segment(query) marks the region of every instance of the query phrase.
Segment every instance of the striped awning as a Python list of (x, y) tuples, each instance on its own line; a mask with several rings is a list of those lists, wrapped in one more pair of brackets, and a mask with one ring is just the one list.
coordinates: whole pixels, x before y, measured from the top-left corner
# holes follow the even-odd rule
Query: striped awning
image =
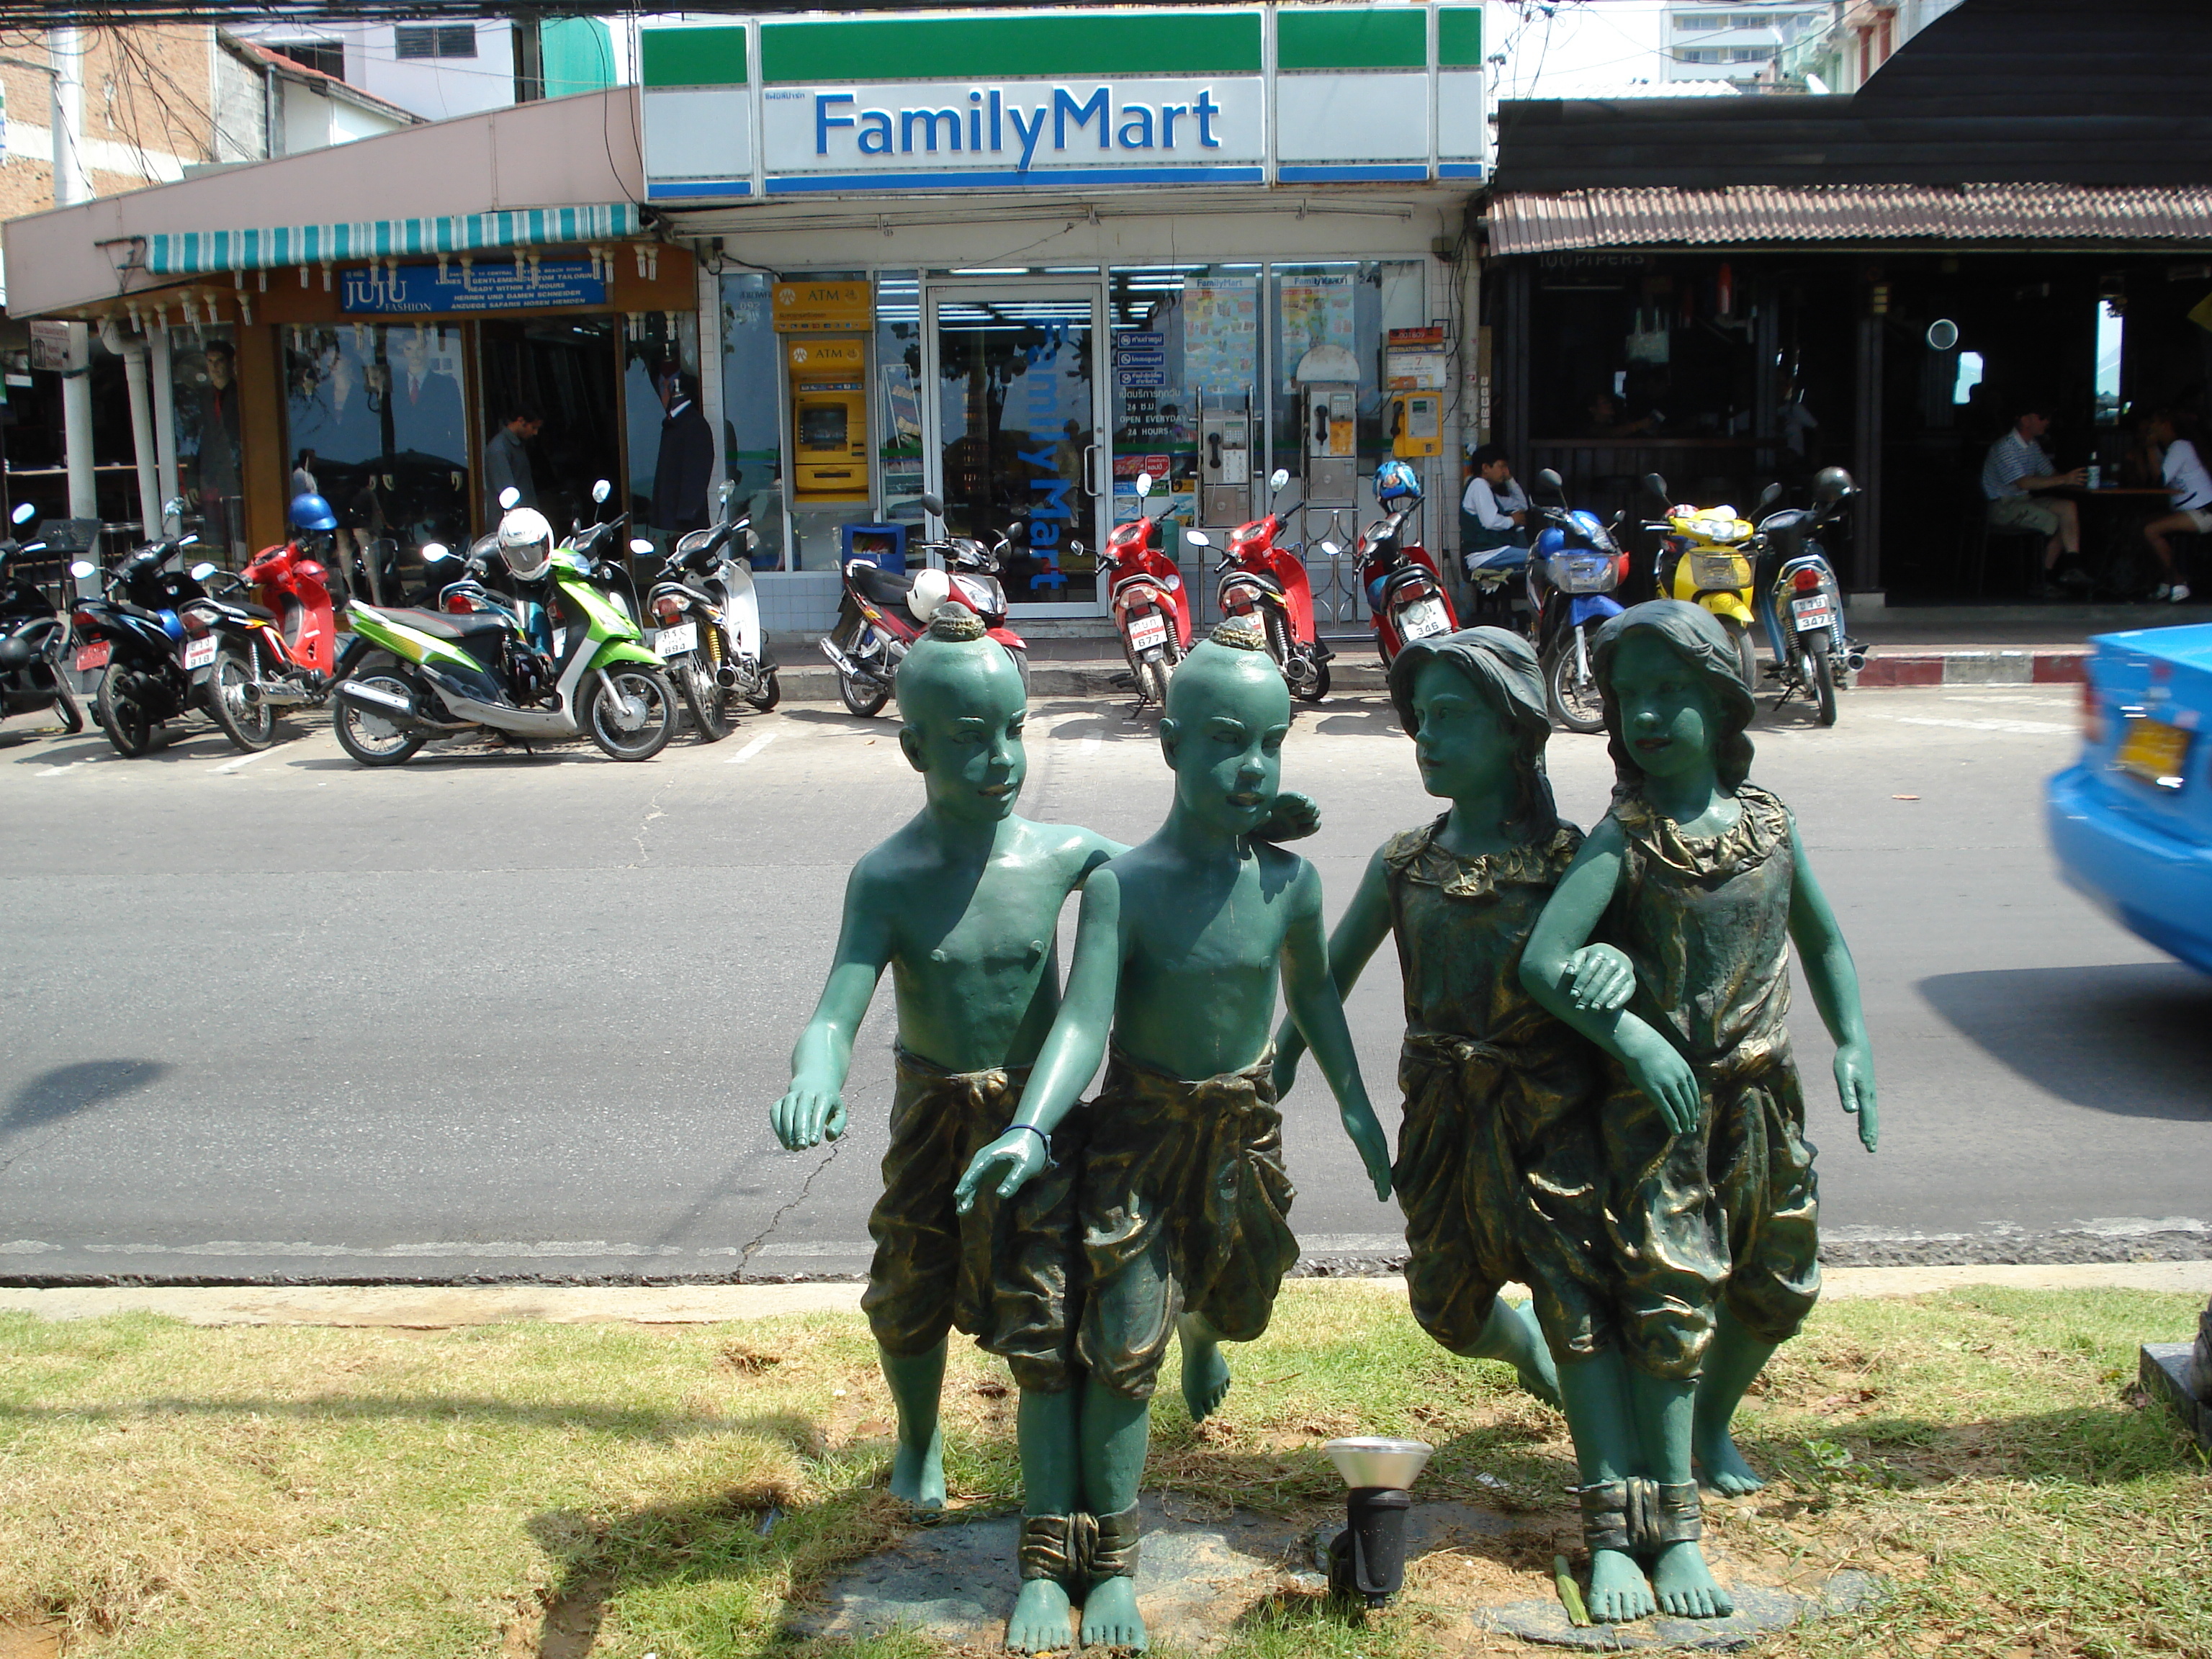
[(153, 234), (149, 239), (146, 269), (154, 276), (176, 276), (412, 256), (457, 255), (520, 247), (602, 240), (636, 235), (641, 229), (639, 209), (624, 202), (609, 205), (538, 209), (349, 223)]

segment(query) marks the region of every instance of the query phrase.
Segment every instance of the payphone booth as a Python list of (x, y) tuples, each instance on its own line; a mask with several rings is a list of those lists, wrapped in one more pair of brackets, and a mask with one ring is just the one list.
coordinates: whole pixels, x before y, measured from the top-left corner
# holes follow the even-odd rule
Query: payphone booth
[(791, 339), (787, 349), (793, 428), (793, 477), (792, 493), (795, 504), (868, 501), (869, 471), (865, 342), (858, 337), (810, 337)]

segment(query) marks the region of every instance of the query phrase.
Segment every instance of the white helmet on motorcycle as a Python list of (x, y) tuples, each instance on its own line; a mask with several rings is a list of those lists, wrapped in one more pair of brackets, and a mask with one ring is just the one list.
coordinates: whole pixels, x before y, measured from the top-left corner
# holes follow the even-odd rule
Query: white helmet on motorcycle
[(520, 580), (533, 580), (544, 574), (550, 564), (554, 545), (552, 527), (543, 514), (532, 508), (519, 507), (508, 511), (501, 519), (497, 535), (498, 548), (510, 571)]
[(915, 574), (907, 596), (907, 605), (912, 614), (921, 622), (927, 623), (940, 606), (951, 596), (951, 579), (944, 570), (927, 567)]

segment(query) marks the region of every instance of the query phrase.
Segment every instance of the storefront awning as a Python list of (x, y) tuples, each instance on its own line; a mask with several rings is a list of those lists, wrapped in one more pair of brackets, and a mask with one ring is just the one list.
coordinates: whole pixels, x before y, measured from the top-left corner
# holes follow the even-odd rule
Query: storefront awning
[(2212, 188), (2191, 185), (2126, 187), (2017, 184), (1959, 185), (1892, 185), (1605, 188), (1554, 192), (1503, 191), (1486, 208), (1491, 253), (1499, 256), (1582, 249), (1747, 246), (1819, 244), (1903, 247), (1980, 244), (2051, 246), (2156, 246), (2212, 241)]
[(638, 208), (625, 203), (603, 206), (581, 206), (332, 224), (160, 233), (149, 236), (144, 268), (155, 276), (180, 276), (386, 258), (471, 254), (481, 252), (623, 238), (638, 234), (641, 228)]

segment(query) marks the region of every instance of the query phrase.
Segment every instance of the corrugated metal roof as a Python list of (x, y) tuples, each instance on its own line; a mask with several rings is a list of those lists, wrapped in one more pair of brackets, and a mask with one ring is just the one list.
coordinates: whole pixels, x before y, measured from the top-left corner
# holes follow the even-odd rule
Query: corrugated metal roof
[(1713, 189), (1605, 188), (1547, 193), (1504, 191), (1487, 208), (1491, 252), (1498, 255), (1606, 247), (1721, 246), (1845, 242), (1856, 245), (1997, 242), (2109, 246), (2212, 241), (2212, 186), (2101, 187), (2063, 185), (1972, 184), (1957, 186), (1912, 185), (1742, 185)]

